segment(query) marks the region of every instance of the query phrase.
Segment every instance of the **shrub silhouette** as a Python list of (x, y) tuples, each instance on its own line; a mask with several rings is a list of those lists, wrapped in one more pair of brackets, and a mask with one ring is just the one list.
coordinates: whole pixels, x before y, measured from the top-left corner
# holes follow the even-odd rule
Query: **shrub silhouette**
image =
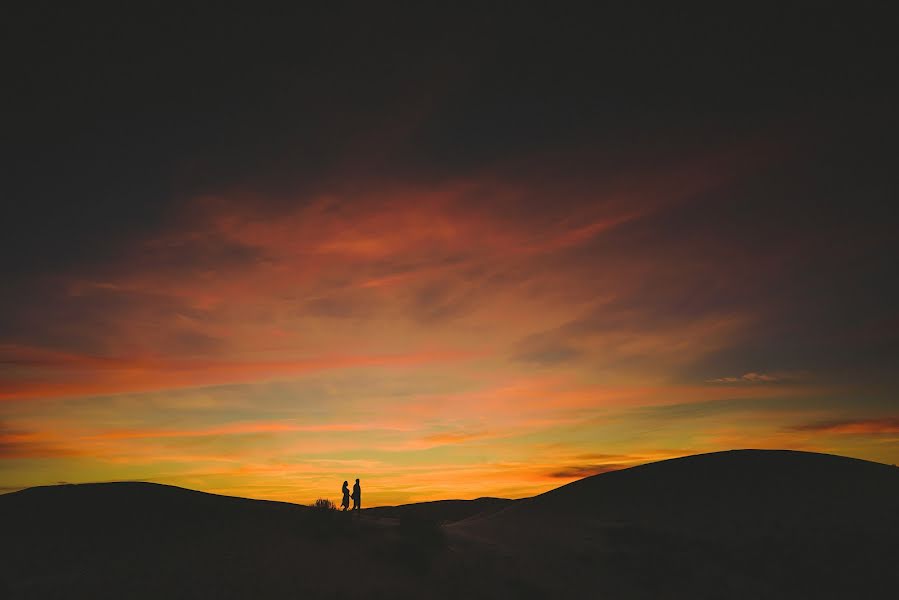
[(337, 533), (334, 529), (338, 526), (338, 522), (340, 516), (334, 504), (329, 500), (320, 498), (315, 501), (310, 508), (306, 522), (306, 531), (314, 538), (320, 540), (330, 539)]
[(318, 498), (313, 504), (312, 507), (318, 510), (336, 510), (336, 507), (334, 503), (327, 499)]

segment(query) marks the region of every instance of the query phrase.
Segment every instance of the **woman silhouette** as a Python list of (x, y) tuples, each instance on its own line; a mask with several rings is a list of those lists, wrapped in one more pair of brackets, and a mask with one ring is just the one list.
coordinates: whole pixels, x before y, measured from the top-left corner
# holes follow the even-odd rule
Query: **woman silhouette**
[(344, 480), (342, 488), (343, 497), (341, 506), (345, 512), (349, 506), (350, 493), (348, 489), (348, 482)]

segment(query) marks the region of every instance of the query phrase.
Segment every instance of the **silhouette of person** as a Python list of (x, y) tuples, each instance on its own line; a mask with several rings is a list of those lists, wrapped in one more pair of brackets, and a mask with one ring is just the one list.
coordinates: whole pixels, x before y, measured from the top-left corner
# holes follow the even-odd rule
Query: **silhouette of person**
[(361, 506), (361, 489), (358, 477), (353, 487), (352, 500), (353, 498), (353, 510), (360, 510)]
[(342, 492), (343, 496), (341, 505), (344, 512), (349, 508), (349, 504), (350, 494), (348, 487), (348, 482), (344, 480), (342, 487)]

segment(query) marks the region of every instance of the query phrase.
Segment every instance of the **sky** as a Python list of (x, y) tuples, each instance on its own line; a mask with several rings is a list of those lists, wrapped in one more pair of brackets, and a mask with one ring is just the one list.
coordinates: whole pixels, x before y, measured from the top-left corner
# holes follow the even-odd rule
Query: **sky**
[(339, 496), (341, 482), (361, 478), (366, 506), (485, 496), (528, 497), (586, 476), (662, 459), (736, 448), (782, 448), (833, 453), (893, 464), (899, 462), (899, 304), (895, 145), (899, 125), (888, 75), (896, 58), (887, 21), (875, 14), (750, 9), (698, 14), (637, 7), (581, 13), (506, 5), (390, 13), (372, 6), (343, 5), (285, 13), (201, 12), (130, 7), (120, 13), (34, 7), (19, 10), (4, 24), (6, 82), (12, 91), (4, 132), (0, 330), (0, 492), (61, 482), (147, 480), (211, 492), (303, 503)]

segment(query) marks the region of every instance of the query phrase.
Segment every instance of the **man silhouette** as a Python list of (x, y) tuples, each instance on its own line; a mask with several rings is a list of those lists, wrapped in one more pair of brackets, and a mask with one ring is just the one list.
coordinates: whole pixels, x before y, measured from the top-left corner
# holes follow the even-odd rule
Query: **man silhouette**
[(357, 478), (353, 487), (352, 500), (353, 498), (353, 510), (360, 510), (361, 506), (361, 495), (360, 480)]

